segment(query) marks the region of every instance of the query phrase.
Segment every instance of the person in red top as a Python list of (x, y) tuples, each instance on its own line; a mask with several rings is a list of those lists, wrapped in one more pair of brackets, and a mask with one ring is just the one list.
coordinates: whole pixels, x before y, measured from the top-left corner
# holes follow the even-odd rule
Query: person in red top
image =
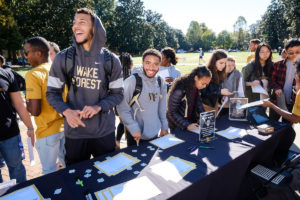
[[(273, 66), (270, 83), (270, 88), (274, 90), (271, 95), (271, 102), (273, 103), (282, 109), (287, 111), (291, 111), (294, 103), (295, 98), (295, 94), (293, 92), (293, 88), (295, 84), (294, 77), (296, 73), (296, 68), (293, 63), (296, 57), (300, 55), (300, 39), (290, 39), (285, 46), (285, 50), (288, 55), (287, 59), (276, 62)], [(270, 119), (274, 120), (278, 120), (280, 117), (271, 107), (270, 112)]]

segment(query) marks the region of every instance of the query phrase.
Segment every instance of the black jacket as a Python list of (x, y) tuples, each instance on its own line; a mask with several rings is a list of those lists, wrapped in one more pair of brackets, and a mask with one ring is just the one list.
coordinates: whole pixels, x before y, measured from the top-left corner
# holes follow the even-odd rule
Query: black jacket
[(212, 82), (210, 82), (208, 86), (205, 88), (201, 90), (201, 96), (203, 104), (207, 105), (211, 107), (215, 107), (216, 104), (219, 98), (222, 97), (221, 92), (221, 84), (217, 84)]
[(171, 129), (178, 127), (182, 129), (186, 129), (189, 124), (193, 123), (197, 123), (199, 120), (199, 114), (204, 111), (204, 110), (201, 99), (201, 94), (199, 90), (197, 90), (197, 94), (195, 98), (194, 109), (192, 113), (191, 120), (189, 121), (187, 120), (188, 108), (192, 103), (191, 101), (192, 99), (192, 94), (191, 93), (192, 89), (189, 89), (182, 84), (178, 84), (177, 83), (176, 88), (172, 89), (168, 99), (168, 104), (167, 117), (169, 125)]

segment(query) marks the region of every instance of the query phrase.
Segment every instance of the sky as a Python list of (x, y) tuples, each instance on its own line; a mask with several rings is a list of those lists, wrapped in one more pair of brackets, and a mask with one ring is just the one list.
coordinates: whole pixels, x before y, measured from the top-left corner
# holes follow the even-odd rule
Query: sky
[(196, 21), (200, 23), (205, 23), (208, 28), (213, 30), (217, 34), (223, 30), (226, 30), (232, 32), (233, 30), (233, 26), (239, 16), (244, 16), (247, 22), (248, 26), (254, 23), (258, 20), (260, 20), (262, 15), (264, 14), (271, 2), (271, 0), (143, 0), (146, 11), (149, 9), (158, 13), (162, 14), (162, 18), (173, 28), (180, 29), (186, 34), (188, 28), (191, 21)]

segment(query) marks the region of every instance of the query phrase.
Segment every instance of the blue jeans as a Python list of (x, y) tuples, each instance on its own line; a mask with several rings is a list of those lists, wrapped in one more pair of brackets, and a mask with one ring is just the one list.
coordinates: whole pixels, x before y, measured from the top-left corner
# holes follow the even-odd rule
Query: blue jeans
[(65, 139), (64, 132), (61, 132), (39, 139), (36, 140), (36, 147), (42, 166), (42, 173), (45, 174), (51, 173), (57, 170), (57, 160), (58, 158), (61, 163), (65, 168), (65, 163), (64, 159), (65, 155), (65, 149), (64, 145), (65, 143)]
[[(16, 179), (17, 183), (20, 183), (26, 181), (26, 173), (25, 168), (22, 162), (21, 152), (19, 148), (19, 135), (13, 137), (0, 142), (0, 150), (9, 170), (10, 179)], [(4, 182), (3, 181), (1, 173), (1, 169), (0, 171), (0, 182)]]

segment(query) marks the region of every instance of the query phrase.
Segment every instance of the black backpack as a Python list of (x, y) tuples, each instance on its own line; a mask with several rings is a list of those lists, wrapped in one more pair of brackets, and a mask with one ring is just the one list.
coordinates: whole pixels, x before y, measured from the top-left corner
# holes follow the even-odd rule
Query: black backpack
[[(136, 80), (135, 91), (134, 89), (133, 95), (130, 101), (129, 100), (129, 105), (131, 108), (138, 99), (142, 91), (143, 84), (142, 83), (142, 78), (136, 73), (133, 74)], [(161, 88), (161, 78), (159, 75), (157, 80), (160, 88)]]
[(22, 75), (21, 75), (17, 72), (13, 70), (10, 66), (6, 65), (3, 65), (2, 68), (8, 70), (10, 70), (13, 74), (18, 84), (20, 92), (21, 91), (25, 91), (26, 89), (25, 79), (24, 79)]
[[(66, 49), (62, 51), (65, 51), (65, 74), (67, 75), (66, 82), (69, 91), (71, 84), (73, 84), (73, 90), (76, 91), (76, 87), (75, 80), (73, 80), (74, 71), (75, 65), (75, 59), (76, 51), (75, 47), (71, 46)], [(113, 65), (112, 54), (108, 49), (104, 48), (102, 48), (101, 51), (103, 51), (104, 55), (104, 66), (105, 74), (107, 82), (107, 89), (108, 87), (110, 78), (111, 78), (112, 71)]]

